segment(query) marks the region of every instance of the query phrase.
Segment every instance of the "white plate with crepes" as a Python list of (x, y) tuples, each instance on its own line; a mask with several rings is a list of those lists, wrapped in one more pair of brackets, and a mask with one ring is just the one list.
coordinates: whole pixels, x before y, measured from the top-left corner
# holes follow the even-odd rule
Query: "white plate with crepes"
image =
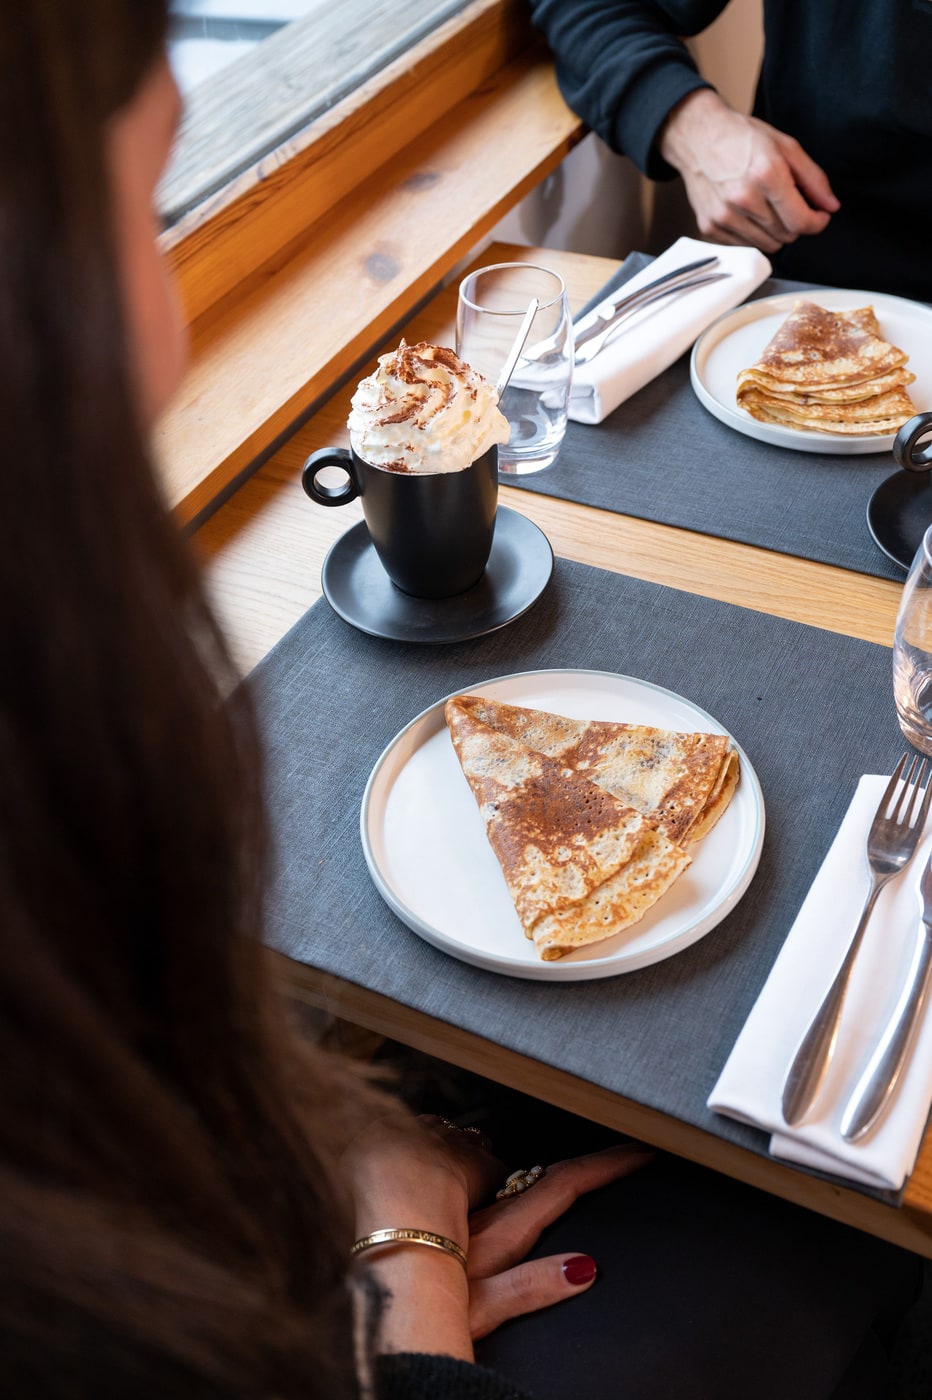
[(907, 366), (917, 378), (906, 388), (917, 412), (932, 408), (932, 309), (904, 298), (874, 292), (818, 289), (791, 292), (746, 303), (713, 322), (696, 341), (691, 356), (690, 372), (693, 389), (703, 406), (724, 424), (756, 440), (799, 451), (836, 455), (859, 455), (891, 451), (895, 434), (853, 435), (825, 433), (760, 422), (735, 403), (738, 372), (755, 364), (767, 344), (799, 300), (809, 300), (831, 311), (847, 311), (872, 304), (884, 339), (908, 353)]
[[(692, 863), (640, 921), (617, 935), (552, 961), (542, 961), (521, 925), (475, 799), (460, 766), (443, 717), (447, 695), (412, 720), (383, 751), (370, 776), (361, 807), (361, 840), (370, 873), (382, 897), (408, 927), (435, 947), (463, 961), (505, 975), (547, 981), (576, 981), (608, 977), (642, 968), (680, 952), (710, 932), (736, 906), (755, 874), (763, 842), (765, 819), (761, 787), (748, 757), (732, 739), (741, 764), (741, 777), (730, 804), (707, 836), (691, 847)], [(575, 719), (641, 724), (687, 732), (728, 733), (711, 715), (675, 692), (632, 677), (590, 670), (544, 670), (494, 678), (452, 694), (474, 694)]]

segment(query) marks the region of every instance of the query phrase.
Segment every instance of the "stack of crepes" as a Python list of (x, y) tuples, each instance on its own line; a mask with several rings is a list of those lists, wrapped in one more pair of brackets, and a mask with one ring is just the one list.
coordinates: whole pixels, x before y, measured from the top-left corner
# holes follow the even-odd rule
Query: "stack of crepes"
[(756, 364), (738, 373), (736, 403), (758, 421), (809, 431), (864, 436), (892, 434), (917, 411), (905, 389), (916, 377), (905, 367), (908, 354), (883, 339), (873, 306), (835, 312), (809, 301), (799, 301), (765, 348)]
[(543, 960), (555, 960), (578, 948), (606, 939), (637, 922), (688, 866), (692, 857), (684, 847), (704, 837), (727, 807), (739, 779), (739, 759), (726, 735), (676, 732), (623, 723), (579, 721), (478, 696), (456, 696), (446, 704), (445, 716), (456, 754), (475, 797), (524, 930)]

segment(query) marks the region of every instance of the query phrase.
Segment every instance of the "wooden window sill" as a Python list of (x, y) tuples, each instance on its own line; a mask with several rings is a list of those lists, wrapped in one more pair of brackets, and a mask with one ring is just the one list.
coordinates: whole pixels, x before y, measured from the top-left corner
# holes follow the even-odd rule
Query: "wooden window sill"
[[(311, 157), (302, 151), (284, 176), (279, 172), (272, 198), (254, 188), (259, 211), (251, 218), (248, 189), (208, 223), (179, 229), (169, 243), (191, 323), (191, 366), (177, 398), (156, 429), (155, 447), (167, 502), (183, 525), (201, 520), (433, 290), (452, 267), (493, 228), (502, 215), (560, 161), (584, 132), (559, 95), (548, 54), (515, 19), (522, 7), (505, 0), (484, 0), (439, 35), (426, 76), (406, 68), (391, 80), (401, 112), (369, 94), (352, 121), (321, 134)], [(276, 218), (290, 239), (276, 249)]]

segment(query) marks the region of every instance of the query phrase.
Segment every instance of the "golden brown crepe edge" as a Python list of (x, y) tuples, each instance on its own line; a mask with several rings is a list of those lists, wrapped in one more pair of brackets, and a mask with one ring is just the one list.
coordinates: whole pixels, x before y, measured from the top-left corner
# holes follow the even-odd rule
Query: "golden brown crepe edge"
[(836, 435), (863, 436), (882, 436), (895, 432), (916, 413), (916, 409), (904, 388), (876, 396), (878, 401), (875, 405), (872, 399), (863, 399), (851, 407), (873, 406), (876, 416), (870, 417), (852, 415), (846, 418), (840, 414), (833, 417), (830, 413), (816, 411), (830, 406), (813, 405), (810, 413), (803, 404), (798, 407), (777, 398), (771, 398), (757, 391), (749, 391), (743, 396), (740, 406), (756, 421), (775, 424), (796, 430)]
[(543, 961), (554, 961), (574, 951), (612, 938), (638, 923), (656, 904), (691, 863), (692, 857), (683, 849), (655, 830), (645, 833), (645, 838), (628, 863), (607, 879), (576, 906), (542, 917), (527, 931)]

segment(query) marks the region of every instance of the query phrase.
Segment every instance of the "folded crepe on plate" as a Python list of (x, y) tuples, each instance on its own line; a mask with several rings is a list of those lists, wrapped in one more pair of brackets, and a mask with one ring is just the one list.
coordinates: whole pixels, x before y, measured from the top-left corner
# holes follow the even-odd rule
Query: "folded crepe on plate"
[(764, 349), (756, 364), (739, 372), (736, 397), (738, 405), (757, 420), (809, 431), (865, 436), (884, 435), (895, 431), (916, 412), (905, 386), (916, 378), (906, 367), (907, 354), (884, 339), (872, 306), (835, 313), (810, 301), (799, 301)]
[(458, 696), (447, 702), (446, 720), (458, 759), (473, 792), (524, 930), (544, 960), (554, 960), (579, 947), (608, 938), (637, 922), (687, 867), (691, 859), (683, 844), (705, 835), (727, 806), (739, 777), (738, 759), (726, 735), (672, 733), (646, 726), (580, 721), (475, 696)]

